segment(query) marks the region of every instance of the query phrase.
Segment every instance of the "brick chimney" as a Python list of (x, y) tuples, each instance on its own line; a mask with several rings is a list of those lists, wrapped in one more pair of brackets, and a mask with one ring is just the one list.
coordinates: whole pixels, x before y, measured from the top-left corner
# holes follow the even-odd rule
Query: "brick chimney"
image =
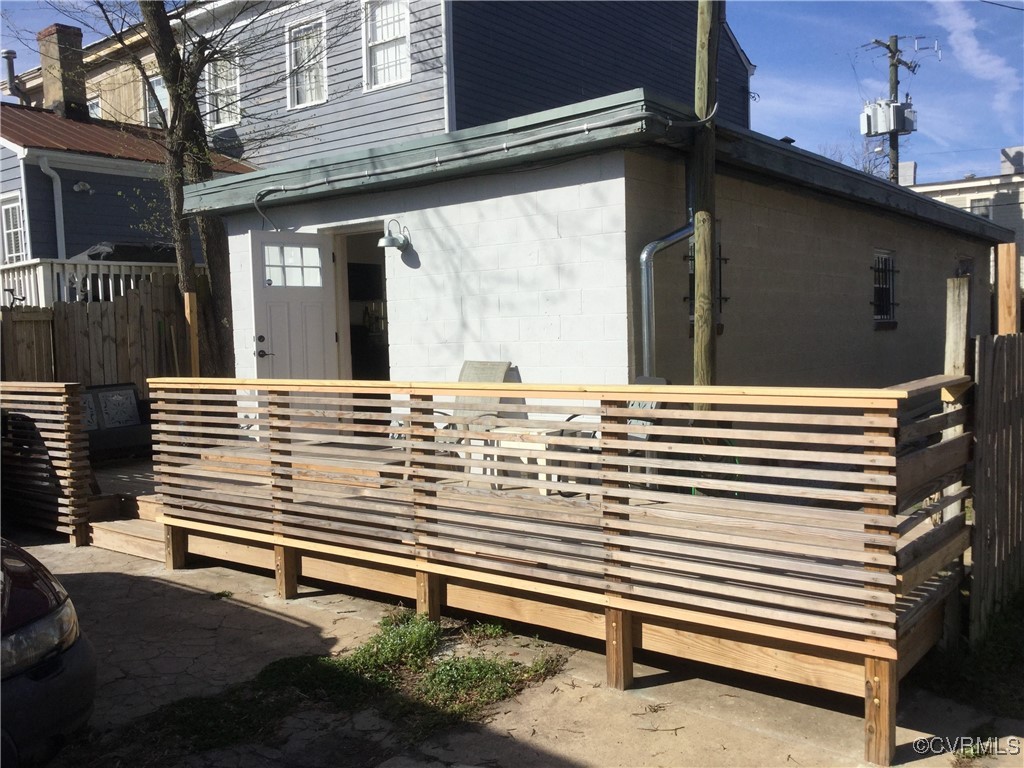
[(82, 32), (80, 28), (61, 24), (54, 24), (39, 32), (36, 38), (39, 46), (43, 92), (43, 106), (66, 118), (85, 121), (89, 119), (86, 95), (82, 45)]

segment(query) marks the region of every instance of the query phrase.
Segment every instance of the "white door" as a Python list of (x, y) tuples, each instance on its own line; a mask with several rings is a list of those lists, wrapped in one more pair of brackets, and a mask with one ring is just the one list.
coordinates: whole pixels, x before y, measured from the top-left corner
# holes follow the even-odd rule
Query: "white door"
[(252, 254), (254, 264), (255, 347), (257, 377), (262, 378), (337, 379), (338, 367), (335, 280), (330, 235), (280, 232), (252, 232)]

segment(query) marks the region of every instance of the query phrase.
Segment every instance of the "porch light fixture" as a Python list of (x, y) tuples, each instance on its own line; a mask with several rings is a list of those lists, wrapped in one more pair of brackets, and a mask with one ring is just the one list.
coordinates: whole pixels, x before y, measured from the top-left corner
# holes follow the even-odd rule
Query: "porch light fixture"
[[(380, 238), (377, 245), (382, 248), (391, 247), (396, 248), (403, 253), (411, 247), (411, 241), (408, 235), (402, 233), (401, 226), (397, 219), (393, 219), (388, 222), (386, 229), (386, 235)], [(392, 223), (396, 224), (397, 233), (393, 234), (391, 228)]]

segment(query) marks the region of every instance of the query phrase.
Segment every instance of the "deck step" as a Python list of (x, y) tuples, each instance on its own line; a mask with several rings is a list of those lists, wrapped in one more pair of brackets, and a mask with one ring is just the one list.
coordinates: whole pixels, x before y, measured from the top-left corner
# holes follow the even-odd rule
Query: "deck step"
[(91, 544), (98, 547), (162, 562), (165, 556), (163, 525), (150, 520), (132, 519), (91, 523)]
[(143, 495), (135, 497), (135, 510), (136, 516), (140, 519), (155, 522), (161, 511), (161, 496), (157, 494)]

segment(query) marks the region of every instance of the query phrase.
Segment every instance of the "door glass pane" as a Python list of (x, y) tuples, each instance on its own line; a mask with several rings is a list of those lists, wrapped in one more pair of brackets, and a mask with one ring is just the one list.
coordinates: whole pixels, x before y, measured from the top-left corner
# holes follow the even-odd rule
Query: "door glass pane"
[(268, 266), (265, 271), (265, 277), (268, 286), (283, 286), (285, 282), (284, 272), (283, 268), (274, 266)]
[(265, 279), (268, 285), (278, 287), (323, 287), (321, 258), (318, 248), (287, 245), (264, 245), (264, 263)]

